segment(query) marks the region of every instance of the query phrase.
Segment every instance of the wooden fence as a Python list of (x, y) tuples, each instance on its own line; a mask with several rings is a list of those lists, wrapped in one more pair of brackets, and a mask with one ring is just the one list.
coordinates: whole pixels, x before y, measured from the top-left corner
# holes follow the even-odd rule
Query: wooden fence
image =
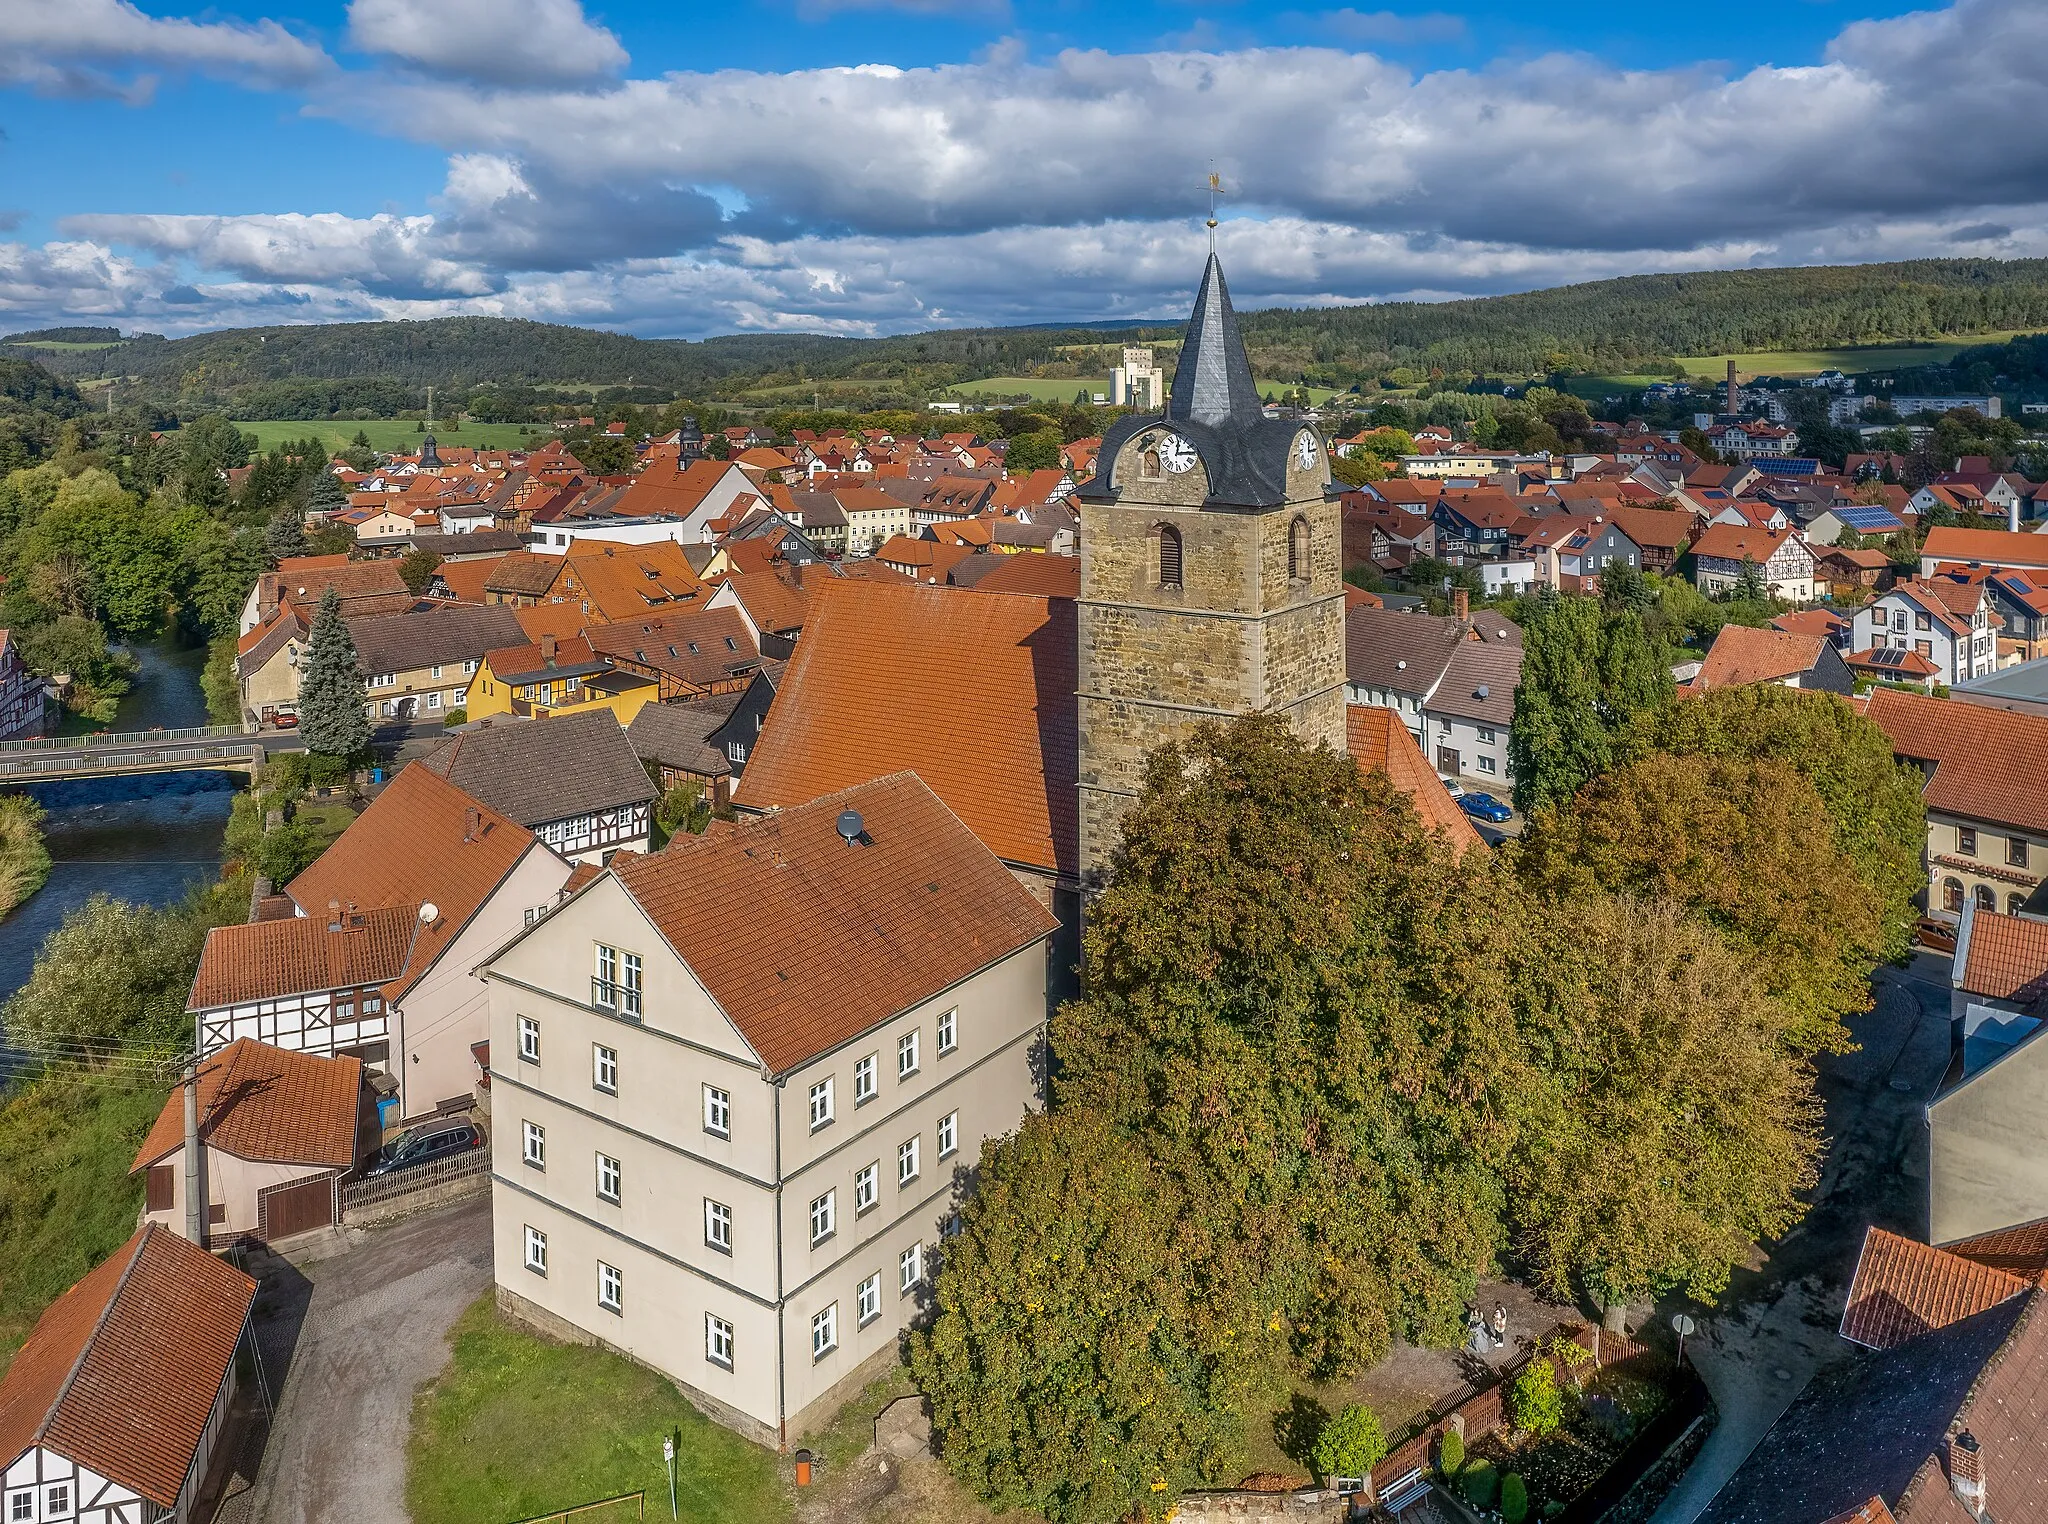
[(472, 1181), (480, 1189), (490, 1176), (490, 1148), (480, 1147), (443, 1159), (384, 1175), (352, 1181), (343, 1186), (340, 1196), (344, 1221), (367, 1214), (382, 1215), (432, 1203), (419, 1199), (436, 1192), (435, 1199), (447, 1199), (467, 1193)]

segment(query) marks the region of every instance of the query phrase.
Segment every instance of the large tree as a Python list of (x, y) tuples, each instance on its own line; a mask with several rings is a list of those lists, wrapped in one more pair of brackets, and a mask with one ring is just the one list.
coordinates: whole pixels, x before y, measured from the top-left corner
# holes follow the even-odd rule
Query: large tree
[(1669, 707), (1673, 693), (1667, 646), (1647, 628), (1640, 598), (1618, 596), (1609, 607), (1600, 600), (1546, 591), (1526, 603), (1523, 618), (1524, 654), (1509, 745), (1517, 805), (1526, 812), (1563, 802), (1612, 764), (1616, 736), (1643, 715)]
[(367, 749), (370, 737), (357, 651), (341, 612), (338, 595), (331, 587), (324, 593), (301, 664), (298, 709), (302, 732), (311, 751), (320, 756), (344, 759), (357, 757)]
[(180, 910), (131, 905), (100, 893), (67, 914), (61, 926), (46, 939), (27, 982), (4, 1006), (4, 1025), (13, 1040), (25, 1046), (108, 1047), (147, 1041), (185, 1043), (192, 1039), (184, 1008), (206, 928)]

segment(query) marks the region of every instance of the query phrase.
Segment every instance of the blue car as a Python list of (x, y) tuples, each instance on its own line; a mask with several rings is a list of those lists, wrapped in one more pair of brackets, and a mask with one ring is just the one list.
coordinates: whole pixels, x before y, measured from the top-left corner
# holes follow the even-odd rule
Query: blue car
[(1460, 808), (1470, 816), (1495, 824), (1505, 823), (1512, 818), (1512, 811), (1509, 806), (1486, 792), (1464, 793), (1456, 801)]

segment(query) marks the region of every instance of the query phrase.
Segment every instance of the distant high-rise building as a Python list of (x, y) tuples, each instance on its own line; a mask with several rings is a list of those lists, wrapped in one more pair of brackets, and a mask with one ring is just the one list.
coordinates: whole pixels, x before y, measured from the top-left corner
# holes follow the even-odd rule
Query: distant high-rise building
[(1142, 411), (1155, 411), (1160, 407), (1164, 389), (1164, 370), (1155, 363), (1154, 352), (1148, 347), (1126, 347), (1123, 352), (1123, 364), (1112, 371), (1111, 401), (1113, 405), (1134, 407)]

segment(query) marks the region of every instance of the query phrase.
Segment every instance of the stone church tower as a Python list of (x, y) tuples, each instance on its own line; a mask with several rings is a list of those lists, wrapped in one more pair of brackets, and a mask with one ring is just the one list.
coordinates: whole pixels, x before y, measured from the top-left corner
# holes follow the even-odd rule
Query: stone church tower
[(1119, 823), (1140, 789), (1147, 754), (1204, 720), (1266, 710), (1287, 714), (1298, 734), (1342, 750), (1345, 744), (1345, 633), (1339, 514), (1322, 440), (1311, 425), (1265, 418), (1216, 255), (1211, 254), (1178, 360), (1164, 414), (1121, 419), (1104, 435), (1096, 476), (1081, 488), (1081, 594), (1078, 609), (1080, 856), (1084, 876), (1098, 878), (1119, 839)]

